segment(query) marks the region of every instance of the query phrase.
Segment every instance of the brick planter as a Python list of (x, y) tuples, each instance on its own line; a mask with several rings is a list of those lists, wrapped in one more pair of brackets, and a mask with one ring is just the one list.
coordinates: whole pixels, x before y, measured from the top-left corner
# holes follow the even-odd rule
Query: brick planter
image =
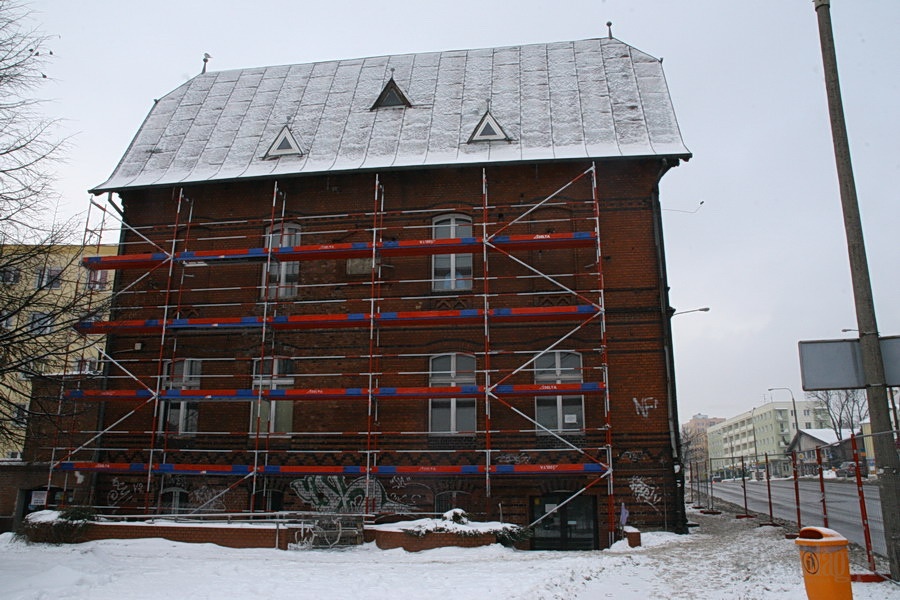
[(402, 531), (373, 530), (377, 547), (383, 550), (402, 548), (407, 551), (414, 552), (443, 547), (478, 547), (492, 544), (497, 542), (496, 534), (490, 533), (482, 533), (474, 535), (464, 535), (442, 532), (429, 532), (422, 536), (412, 535)]

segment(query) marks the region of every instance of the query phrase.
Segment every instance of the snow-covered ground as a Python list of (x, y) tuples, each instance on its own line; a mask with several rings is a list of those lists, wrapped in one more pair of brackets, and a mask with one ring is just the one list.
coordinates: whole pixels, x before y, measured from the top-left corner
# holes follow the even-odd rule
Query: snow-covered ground
[[(629, 548), (623, 541), (602, 552), (520, 552), (497, 545), (468, 549), (439, 549), (415, 553), (398, 550), (381, 551), (371, 544), (347, 550), (278, 551), (273, 549), (235, 550), (208, 544), (187, 544), (159, 540), (112, 540), (67, 546), (34, 545), (18, 541), (10, 534), (0, 534), (0, 599), (83, 599), (98, 600), (262, 598), (323, 599), (418, 599), (422, 598), (563, 600), (580, 599), (654, 600), (659, 599), (796, 600), (806, 598), (797, 548), (779, 528), (757, 526), (750, 519), (738, 520), (728, 513), (714, 516), (691, 512), (690, 519), (699, 525), (688, 535), (643, 532), (641, 548)], [(900, 600), (900, 586), (889, 583), (852, 583), (855, 600)]]

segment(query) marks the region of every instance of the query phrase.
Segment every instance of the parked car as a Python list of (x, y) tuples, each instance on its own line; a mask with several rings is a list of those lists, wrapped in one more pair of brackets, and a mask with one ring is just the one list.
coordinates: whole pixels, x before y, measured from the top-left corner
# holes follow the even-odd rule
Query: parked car
[[(836, 475), (839, 477), (856, 477), (856, 463), (852, 461), (846, 461), (841, 463), (839, 467), (836, 470)], [(861, 473), (862, 478), (867, 476), (866, 470), (864, 468)]]

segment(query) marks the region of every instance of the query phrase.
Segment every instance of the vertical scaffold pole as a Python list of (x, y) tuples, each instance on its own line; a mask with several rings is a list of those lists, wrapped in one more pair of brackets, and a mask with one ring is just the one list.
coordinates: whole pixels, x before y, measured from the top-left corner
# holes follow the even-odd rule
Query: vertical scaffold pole
[[(278, 181), (274, 182), (269, 223), (269, 234), (266, 240), (266, 260), (263, 278), (261, 282), (263, 294), (263, 311), (261, 328), (259, 372), (253, 375), (258, 375), (258, 380), (253, 382), (257, 389), (255, 404), (255, 430), (254, 455), (251, 486), (250, 511), (254, 512), (257, 492), (259, 465), (260, 441), (262, 433), (262, 405), (265, 388), (265, 361), (267, 353), (266, 346), (271, 298), (270, 293), (271, 288), (270, 279), (275, 232), (276, 209), (279, 195)], [(278, 247), (282, 245), (284, 234), (284, 217), (287, 203), (283, 199), (281, 213), (281, 226), (278, 239)], [(273, 411), (270, 403), (266, 425), (267, 431), (266, 440), (267, 446), (269, 441), (268, 431)], [(281, 279), (280, 274), (275, 285), (274, 302), (278, 301)], [(273, 356), (270, 371), (270, 385), (275, 376), (275, 361)]]
[(168, 317), (172, 286), (172, 279), (174, 271), (174, 256), (176, 252), (181, 213), (181, 208), (184, 197), (183, 188), (179, 188), (176, 206), (175, 220), (172, 231), (172, 239), (167, 259), (168, 263), (166, 286), (163, 309), (162, 324), (160, 332), (160, 344), (157, 359), (157, 366), (156, 381), (154, 387), (153, 408), (152, 419), (150, 425), (150, 442), (147, 469), (145, 500), (145, 510), (150, 511), (150, 498), (153, 470), (154, 456), (156, 445), (156, 433), (160, 407), (159, 397), (163, 378), (163, 362), (168, 326)]
[(601, 307), (600, 326), (601, 357), (604, 388), (603, 398), (604, 402), (604, 415), (606, 454), (606, 463), (609, 470), (607, 477), (607, 520), (609, 544), (614, 542), (614, 534), (616, 526), (615, 512), (614, 475), (611, 464), (612, 448), (612, 438), (610, 416), (610, 405), (606, 367), (607, 363), (606, 349), (607, 345), (606, 334), (604, 293), (602, 266), (602, 249), (600, 235), (600, 217), (599, 206), (600, 202), (596, 163), (592, 163), (590, 169), (594, 234), (596, 239), (595, 254), (595, 263), (598, 295), (597, 304)]
[[(492, 426), (490, 394), (491, 386), (491, 355), (490, 324), (488, 316), (490, 312), (489, 289), (489, 270), (488, 247), (487, 243), (482, 243), (482, 260), (483, 264), (482, 281), (483, 323), (484, 344), (483, 351), (485, 424), (485, 498), (489, 499), (491, 495), (491, 466), (492, 462), (491, 451), (492, 447), (491, 430)], [(486, 169), (482, 168), (482, 241), (488, 240), (487, 226), (489, 218), (488, 201), (488, 189), (486, 173)]]
[(374, 185), (373, 210), (373, 219), (371, 243), (370, 295), (369, 310), (369, 336), (367, 414), (366, 459), (364, 508), (368, 512), (375, 512), (374, 499), (371, 494), (371, 481), (373, 466), (373, 454), (374, 448), (373, 429), (375, 410), (374, 388), (379, 384), (375, 376), (378, 363), (375, 353), (377, 345), (376, 311), (380, 309), (376, 300), (380, 294), (381, 268), (379, 264), (378, 247), (380, 241), (384, 206), (384, 199), (383, 188), (380, 182), (380, 176), (376, 174)]

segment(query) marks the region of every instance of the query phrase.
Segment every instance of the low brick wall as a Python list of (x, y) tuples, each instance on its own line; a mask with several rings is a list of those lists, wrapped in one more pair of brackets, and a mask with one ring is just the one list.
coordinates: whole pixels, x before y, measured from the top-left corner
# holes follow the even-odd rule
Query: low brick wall
[(497, 543), (496, 534), (459, 535), (451, 533), (430, 532), (423, 536), (412, 535), (401, 531), (374, 530), (374, 536), (377, 547), (384, 550), (398, 548), (402, 548), (410, 552), (414, 552), (448, 546), (461, 547), (477, 547)]
[(290, 535), (290, 529), (286, 527), (227, 527), (205, 526), (200, 527), (182, 526), (169, 526), (162, 524), (119, 524), (91, 523), (86, 526), (81, 535), (81, 541), (93, 541), (105, 539), (124, 539), (161, 538), (179, 542), (196, 543), (210, 543), (233, 548), (278, 548), (286, 550)]

